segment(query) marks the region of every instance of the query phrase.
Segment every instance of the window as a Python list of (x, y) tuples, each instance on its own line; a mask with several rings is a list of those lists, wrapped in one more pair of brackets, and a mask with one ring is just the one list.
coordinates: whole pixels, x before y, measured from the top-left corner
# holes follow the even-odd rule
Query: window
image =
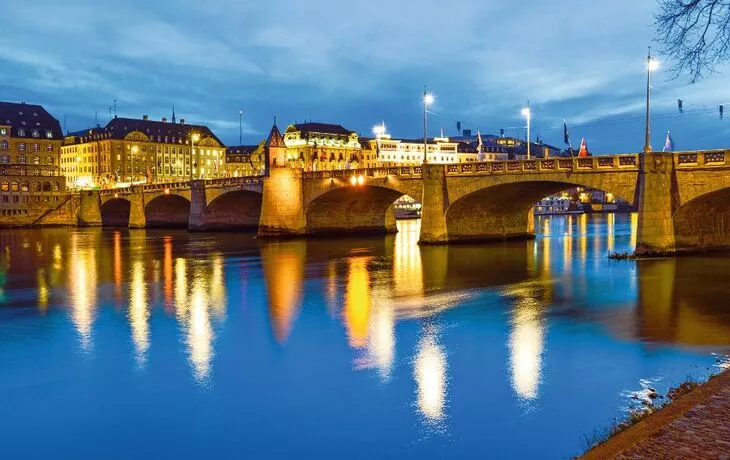
[(54, 164), (54, 158), (52, 157), (48, 157), (47, 160), (47, 164), (52, 165)]
[(24, 137), (25, 135), (25, 129), (21, 128), (20, 127), (17, 131), (18, 136), (20, 137)]
[(18, 163), (26, 163), (27, 161), (27, 159), (25, 155), (19, 155), (18, 158)]
[(0, 143), (0, 149), (5, 150), (9, 149), (8, 148), (8, 141), (4, 140), (1, 142)]
[(0, 163), (9, 163), (9, 156), (7, 155), (0, 155)]
[(26, 149), (26, 144), (24, 143), (19, 143), (17, 146), (18, 151), (25, 151)]
[(35, 129), (31, 131), (32, 137), (36, 138), (40, 137), (39, 131)]
[(53, 132), (49, 130), (47, 130), (46, 133), (46, 138), (51, 139), (53, 138)]
[(33, 156), (32, 161), (33, 164), (38, 165), (40, 162), (40, 157), (38, 156)]
[(50, 182), (44, 182), (43, 185), (43, 191), (49, 191), (51, 190), (51, 186)]
[(18, 191), (19, 189), (19, 183), (17, 181), (13, 181), (12, 183), (11, 181), (11, 191)]
[(49, 144), (49, 145), (46, 146), (46, 151), (49, 152), (53, 152), (54, 150), (54, 146)]
[(4, 180), (0, 182), (0, 191), (8, 191), (9, 189), (9, 182), (5, 180)]

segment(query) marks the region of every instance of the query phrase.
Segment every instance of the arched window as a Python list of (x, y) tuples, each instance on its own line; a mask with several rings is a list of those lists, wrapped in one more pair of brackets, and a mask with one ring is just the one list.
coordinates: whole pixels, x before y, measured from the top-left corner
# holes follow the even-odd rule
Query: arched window
[(18, 158), (18, 163), (26, 163), (27, 161), (27, 159), (25, 155), (19, 155)]
[(33, 190), (36, 192), (40, 192), (42, 188), (42, 186), (41, 182), (37, 182), (37, 181), (33, 183)]
[(50, 182), (43, 182), (43, 191), (51, 191), (51, 186)]
[(40, 157), (38, 156), (33, 156), (32, 161), (32, 163), (38, 165), (40, 162)]
[(21, 186), (21, 191), (26, 192), (28, 192), (30, 188), (29, 183), (30, 182), (25, 181), (21, 183), (20, 188)]
[(53, 182), (52, 183), (52, 187), (53, 191), (59, 191), (59, 183), (55, 181)]
[(5, 180), (1, 181), (0, 182), (0, 191), (8, 191), (9, 189), (9, 182)]
[(12, 181), (11, 184), (11, 191), (19, 191), (19, 183), (16, 181)]
[(7, 150), (9, 146), (8, 141), (4, 140), (0, 142), (0, 149), (5, 150)]
[(6, 154), (2, 155), (0, 155), (0, 163), (8, 163), (9, 161), (9, 156)]

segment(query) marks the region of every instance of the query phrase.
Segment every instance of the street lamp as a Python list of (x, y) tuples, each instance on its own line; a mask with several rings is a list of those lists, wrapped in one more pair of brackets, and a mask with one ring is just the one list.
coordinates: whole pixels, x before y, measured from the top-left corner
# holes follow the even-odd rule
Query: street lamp
[(134, 159), (135, 155), (138, 151), (138, 146), (134, 144), (131, 148), (131, 182), (134, 183), (134, 178), (135, 170), (134, 165), (135, 167)]
[(530, 142), (531, 138), (530, 134), (531, 122), (531, 109), (528, 101), (526, 106), (522, 109), (521, 114), (526, 117), (527, 123), (527, 159), (529, 160), (531, 157)]
[(645, 139), (644, 153), (650, 153), (652, 149), (650, 141), (650, 104), (651, 82), (651, 73), (659, 68), (659, 61), (652, 58), (651, 53), (651, 46), (649, 49), (647, 60), (647, 75), (646, 98), (646, 116)]
[(200, 135), (197, 133), (193, 133), (191, 136), (191, 144), (190, 165), (190, 180), (192, 181), (194, 176), (193, 175), (194, 147), (194, 143), (200, 140)]
[(423, 99), (424, 117), (424, 149), (423, 164), (427, 163), (427, 147), (428, 143), (427, 139), (428, 123), (428, 108), (434, 101), (434, 96), (430, 93), (429, 93), (424, 89)]

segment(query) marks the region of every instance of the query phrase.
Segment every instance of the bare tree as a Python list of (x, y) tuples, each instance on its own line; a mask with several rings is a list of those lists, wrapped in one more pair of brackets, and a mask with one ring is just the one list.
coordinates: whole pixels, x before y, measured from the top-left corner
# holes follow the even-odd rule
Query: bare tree
[(713, 73), (723, 61), (730, 59), (730, 0), (658, 0), (659, 10), (655, 17), (658, 38), (664, 45), (663, 54), (675, 63), (671, 69), (675, 77), (688, 72), (693, 83), (708, 73)]

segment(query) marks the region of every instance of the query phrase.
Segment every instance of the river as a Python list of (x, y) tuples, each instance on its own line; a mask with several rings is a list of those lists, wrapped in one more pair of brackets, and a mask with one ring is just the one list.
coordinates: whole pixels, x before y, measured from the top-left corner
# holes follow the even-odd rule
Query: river
[(298, 241), (262, 241), (242, 234), (195, 234), (177, 230), (63, 229), (2, 230), (0, 238), (0, 458), (286, 458), (297, 457), (362, 458), (564, 458), (581, 453), (593, 437), (637, 403), (632, 393), (650, 385), (662, 393), (689, 377), (703, 379), (727, 365), (730, 335), (730, 257), (719, 255), (640, 261), (610, 261), (608, 251), (628, 251), (636, 241), (636, 215), (612, 215), (536, 217), (536, 241), (419, 248), (418, 221), (399, 221), (400, 233), (389, 237)]

